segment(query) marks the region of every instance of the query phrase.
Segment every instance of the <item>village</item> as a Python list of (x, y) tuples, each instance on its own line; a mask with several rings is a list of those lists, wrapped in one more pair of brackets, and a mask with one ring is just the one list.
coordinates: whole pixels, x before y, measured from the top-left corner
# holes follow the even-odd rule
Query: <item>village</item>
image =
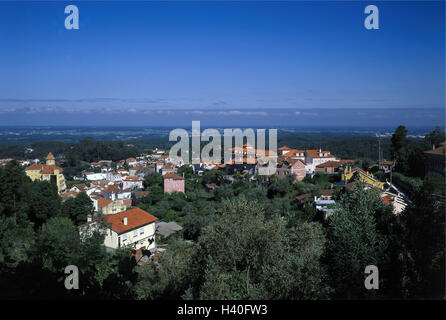
[[(50, 152), (44, 161), (36, 160), (19, 160), (30, 180), (48, 181), (55, 184), (62, 201), (75, 198), (81, 193), (85, 193), (93, 203), (94, 211), (89, 215), (85, 224), (79, 227), (81, 233), (88, 233), (89, 226), (98, 228), (97, 218), (101, 217), (106, 223), (101, 227), (105, 235), (104, 244), (108, 251), (112, 251), (122, 247), (130, 247), (140, 262), (157, 259), (158, 253), (165, 251), (168, 245), (158, 242), (184, 229), (177, 221), (161, 219), (139, 207), (140, 200), (152, 193), (151, 187), (144, 184), (144, 180), (151, 175), (159, 175), (162, 179), (162, 189), (164, 194), (185, 193), (187, 184), (184, 172), (186, 166), (193, 175), (202, 176), (208, 171), (219, 172), (221, 179), (204, 185), (207, 190), (214, 190), (223, 185), (230, 185), (236, 177), (255, 184), (261, 183), (257, 174), (261, 165), (258, 160), (248, 161), (247, 157), (264, 152), (257, 150), (249, 144), (244, 144), (242, 148), (236, 147), (232, 148), (233, 158), (232, 162), (221, 164), (204, 163), (196, 164), (180, 164), (174, 159), (170, 158), (167, 151), (156, 148), (150, 152), (118, 161), (103, 160), (89, 163), (89, 169), (82, 171), (68, 186), (63, 173), (64, 157), (56, 157)], [(313, 178), (315, 175), (329, 177), (329, 187), (297, 195), (295, 201), (301, 206), (312, 205), (325, 219), (334, 213), (342, 197), (346, 197), (355, 185), (361, 183), (364, 188), (378, 190), (383, 203), (392, 206), (394, 214), (399, 214), (412, 201), (391, 180), (379, 181), (373, 173), (358, 167), (354, 159), (340, 159), (327, 150), (301, 150), (283, 146), (275, 153), (269, 152), (276, 158), (277, 166), (274, 175), (276, 179), (291, 178), (295, 183)], [(427, 166), (444, 173), (444, 163), (435, 159), (435, 155), (443, 156), (445, 145), (444, 141), (436, 150), (426, 152)], [(395, 161), (379, 161), (378, 168), (391, 176)], [(4, 165), (12, 159), (1, 159), (0, 163)], [(243, 161), (236, 162), (235, 157), (242, 157)]]

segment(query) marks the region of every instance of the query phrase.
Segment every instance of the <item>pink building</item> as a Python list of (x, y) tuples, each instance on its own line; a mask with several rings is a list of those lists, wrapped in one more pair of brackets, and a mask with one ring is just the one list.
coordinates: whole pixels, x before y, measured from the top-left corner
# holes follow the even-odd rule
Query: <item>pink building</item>
[(306, 175), (305, 164), (302, 160), (298, 159), (289, 159), (287, 158), (279, 157), (277, 163), (278, 161), (277, 171), (276, 169), (276, 174), (279, 178), (294, 174), (296, 179), (296, 181), (302, 181), (305, 177)]
[(181, 177), (175, 173), (168, 173), (163, 176), (164, 192), (164, 193), (179, 192), (185, 192), (185, 183), (184, 178)]

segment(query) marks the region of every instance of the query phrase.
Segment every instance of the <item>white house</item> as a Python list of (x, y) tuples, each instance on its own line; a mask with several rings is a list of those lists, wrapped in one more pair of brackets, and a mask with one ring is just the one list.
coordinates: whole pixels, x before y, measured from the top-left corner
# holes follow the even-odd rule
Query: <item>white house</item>
[(105, 180), (107, 177), (107, 173), (85, 173), (85, 177), (86, 179), (91, 181), (98, 180)]
[(156, 223), (159, 220), (154, 216), (143, 210), (137, 207), (115, 214), (110, 214), (105, 216), (106, 222), (109, 226), (105, 233), (104, 246), (115, 249), (125, 246), (130, 246), (137, 250), (142, 248), (147, 249), (154, 249), (156, 245), (155, 241)]
[(315, 170), (316, 166), (329, 161), (339, 161), (336, 157), (335, 155), (331, 155), (329, 151), (323, 151), (320, 149), (318, 150), (306, 150), (305, 153), (305, 159), (306, 169), (307, 173), (313, 173)]
[(121, 187), (125, 190), (126, 189), (132, 190), (136, 188), (143, 188), (143, 180), (138, 177), (132, 176), (127, 176), (122, 180), (123, 186)]

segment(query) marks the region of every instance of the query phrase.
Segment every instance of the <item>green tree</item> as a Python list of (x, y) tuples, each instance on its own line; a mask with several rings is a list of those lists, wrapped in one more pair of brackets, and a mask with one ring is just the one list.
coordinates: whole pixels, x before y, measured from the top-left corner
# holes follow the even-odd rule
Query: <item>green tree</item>
[(406, 136), (408, 131), (407, 130), (405, 126), (401, 125), (400, 126), (399, 125), (393, 134), (392, 133), (391, 142), (391, 152), (393, 159), (398, 158), (398, 154), (401, 149), (407, 146), (408, 141)]
[(16, 268), (20, 262), (30, 262), (32, 258), (32, 253), (34, 248), (36, 236), (30, 223), (19, 226), (15, 225), (12, 217), (8, 217), (0, 216), (0, 267), (5, 266), (9, 268)]
[[(257, 202), (248, 202), (244, 197), (224, 202), (221, 217), (215, 222), (205, 228), (198, 241), (198, 248), (193, 254), (191, 271), (198, 276), (192, 286), (192, 295), (204, 299), (291, 299), (295, 298), (310, 299), (325, 296), (328, 291), (323, 281), (324, 273), (319, 263), (319, 258), (323, 251), (323, 239), (322, 230), (314, 231), (315, 225), (308, 226), (288, 232), (285, 226), (285, 221), (277, 217), (265, 219), (263, 207)], [(309, 232), (307, 227), (317, 236), (305, 238), (304, 234)], [(301, 241), (301, 245), (296, 247), (295, 237)], [(307, 277), (313, 280), (303, 285)]]
[(184, 179), (189, 179), (193, 178), (194, 174), (193, 168), (187, 165), (183, 165), (177, 170), (177, 174), (181, 176), (183, 176), (184, 173)]
[(151, 173), (144, 178), (143, 184), (146, 189), (149, 188), (158, 187), (161, 185), (162, 181), (162, 177), (159, 173), (155, 172)]
[(81, 192), (74, 198), (69, 199), (64, 202), (62, 206), (62, 212), (63, 216), (70, 218), (75, 224), (75, 225), (79, 226), (86, 223), (88, 215), (94, 213), (94, 206), (92, 201), (86, 193)]
[(334, 290), (334, 298), (341, 298), (355, 299), (368, 297), (370, 294), (364, 287), (364, 270), (367, 265), (377, 265), (380, 260), (384, 247), (382, 236), (376, 231), (375, 211), (381, 208), (383, 205), (377, 193), (369, 190), (364, 190), (364, 184), (359, 184), (352, 189), (347, 201), (328, 218), (326, 252), (324, 261), (329, 271), (330, 283)]
[(36, 250), (38, 256), (42, 267), (53, 272), (59, 273), (63, 273), (66, 266), (74, 264), (78, 261), (80, 240), (78, 230), (71, 220), (65, 217), (53, 217), (44, 223), (37, 237)]
[(292, 184), (292, 179), (286, 177), (284, 178), (280, 178), (273, 182), (268, 186), (268, 197), (271, 198), (278, 196), (282, 197), (286, 195), (286, 193), (293, 189)]
[(406, 298), (439, 299), (444, 299), (445, 295), (445, 208), (444, 198), (442, 200), (432, 194), (435, 187), (427, 180), (424, 186), (415, 196), (412, 203), (403, 212), (400, 218), (404, 229), (402, 233), (400, 259), (402, 263), (402, 273), (399, 278), (402, 279), (402, 295)]
[(45, 181), (35, 181), (28, 185), (28, 196), (26, 200), (28, 207), (28, 218), (34, 223), (36, 230), (47, 220), (52, 217), (59, 216), (61, 213), (61, 200), (58, 194), (57, 188), (56, 186)]
[(442, 131), (440, 127), (436, 127), (433, 131), (426, 135), (424, 139), (427, 144), (429, 145), (429, 149), (430, 149), (434, 146), (437, 147), (443, 142), (446, 140), (446, 135), (444, 131)]
[(22, 222), (27, 219), (27, 211), (25, 206), (27, 197), (26, 190), (26, 185), (32, 181), (25, 175), (23, 168), (17, 161), (13, 160), (8, 162), (4, 168), (0, 170), (0, 199), (3, 209), (3, 215), (13, 217), (14, 224)]
[(153, 300), (162, 299), (180, 299), (192, 283), (192, 279), (197, 276), (191, 271), (190, 266), (192, 257), (190, 252), (193, 248), (189, 245), (184, 243), (174, 243), (168, 250), (158, 257), (162, 267), (157, 269), (157, 265), (152, 262), (137, 267), (138, 278), (133, 288), (133, 296), (137, 299)]

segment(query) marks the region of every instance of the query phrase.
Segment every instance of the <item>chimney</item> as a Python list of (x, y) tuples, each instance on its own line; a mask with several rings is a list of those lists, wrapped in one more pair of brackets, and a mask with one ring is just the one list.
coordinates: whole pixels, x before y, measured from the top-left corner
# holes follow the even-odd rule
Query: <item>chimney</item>
[(126, 225), (127, 225), (127, 216), (124, 216), (123, 219), (123, 224)]
[(91, 222), (92, 221), (92, 217), (89, 213), (89, 215), (87, 215), (87, 223)]

